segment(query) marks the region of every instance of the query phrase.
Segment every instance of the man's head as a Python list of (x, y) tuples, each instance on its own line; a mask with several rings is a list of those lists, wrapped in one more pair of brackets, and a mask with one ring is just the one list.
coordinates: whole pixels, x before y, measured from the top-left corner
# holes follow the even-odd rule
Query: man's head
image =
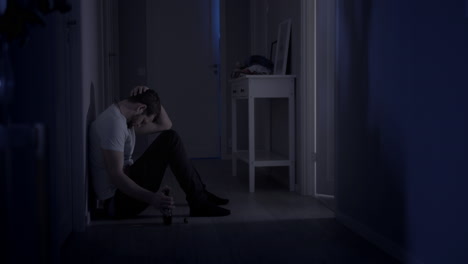
[(153, 90), (150, 89), (144, 92), (127, 98), (127, 101), (131, 103), (135, 106), (134, 113), (135, 113), (128, 123), (129, 126), (134, 126), (139, 127), (147, 123), (152, 122), (157, 119), (161, 111), (160, 99), (157, 93)]

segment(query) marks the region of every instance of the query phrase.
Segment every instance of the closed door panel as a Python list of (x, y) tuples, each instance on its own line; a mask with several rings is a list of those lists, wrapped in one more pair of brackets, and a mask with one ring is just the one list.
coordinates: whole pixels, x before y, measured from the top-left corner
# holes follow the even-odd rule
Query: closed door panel
[(220, 157), (220, 150), (219, 112), (218, 59), (215, 46), (218, 41), (212, 38), (220, 36), (212, 32), (220, 27), (212, 27), (212, 0), (195, 0), (193, 1), (147, 1), (147, 53), (148, 85), (159, 93), (163, 104), (173, 122), (173, 127), (181, 136), (185, 144), (189, 156), (195, 158)]

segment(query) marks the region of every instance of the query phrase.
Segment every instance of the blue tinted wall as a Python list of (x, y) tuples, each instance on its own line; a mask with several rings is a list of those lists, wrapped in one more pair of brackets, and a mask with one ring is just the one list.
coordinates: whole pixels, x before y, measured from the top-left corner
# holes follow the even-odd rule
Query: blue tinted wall
[(410, 263), (418, 261), (425, 263), (468, 263), (468, 212), (468, 37), (467, 0), (438, 1), (416, 0), (338, 0), (337, 59), (337, 160), (338, 164), (336, 193), (338, 201), (337, 208), (338, 213), (371, 231), (389, 246), (408, 253), (403, 258)]

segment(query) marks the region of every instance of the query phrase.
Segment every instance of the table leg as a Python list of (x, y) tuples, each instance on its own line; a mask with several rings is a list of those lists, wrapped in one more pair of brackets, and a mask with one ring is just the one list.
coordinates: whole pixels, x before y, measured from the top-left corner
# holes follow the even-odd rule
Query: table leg
[(255, 189), (255, 103), (255, 98), (251, 96), (250, 96), (248, 100), (248, 113), (249, 115), (248, 119), (249, 141), (249, 190), (252, 194), (253, 193)]
[(296, 176), (295, 169), (295, 106), (294, 89), (292, 89), (290, 93), (289, 100), (288, 99), (289, 113), (289, 158), (290, 162), (289, 171), (289, 186), (290, 191), (294, 191), (295, 189), (295, 180)]
[(231, 145), (232, 153), (232, 174), (233, 176), (237, 176), (237, 159), (236, 155), (237, 151), (237, 101), (234, 97), (232, 100), (231, 111), (232, 111), (231, 115), (232, 121), (231, 119), (232, 129), (231, 139), (232, 147)]

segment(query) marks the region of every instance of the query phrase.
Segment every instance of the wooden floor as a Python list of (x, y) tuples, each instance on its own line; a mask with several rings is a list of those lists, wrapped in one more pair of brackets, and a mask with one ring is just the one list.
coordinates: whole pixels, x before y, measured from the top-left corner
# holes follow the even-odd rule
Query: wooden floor
[(174, 212), (173, 226), (164, 226), (159, 212), (151, 208), (142, 213), (137, 219), (116, 221), (112, 220), (97, 220), (92, 222), (85, 232), (72, 234), (62, 250), (62, 263), (243, 263), (400, 263), (335, 221), (333, 212), (317, 200), (289, 192), (287, 185), (274, 180), (267, 175), (257, 175), (256, 192), (252, 194), (248, 192), (248, 181), (246, 165), (239, 164), (239, 177), (231, 176), (230, 161), (214, 160), (195, 160), (194, 164), (202, 176), (209, 190), (221, 196), (229, 198), (231, 202), (226, 207), (232, 211), (231, 216), (214, 218), (193, 218), (188, 216), (189, 210), (185, 200), (185, 196), (169, 172), (164, 182), (173, 188), (177, 208)]

